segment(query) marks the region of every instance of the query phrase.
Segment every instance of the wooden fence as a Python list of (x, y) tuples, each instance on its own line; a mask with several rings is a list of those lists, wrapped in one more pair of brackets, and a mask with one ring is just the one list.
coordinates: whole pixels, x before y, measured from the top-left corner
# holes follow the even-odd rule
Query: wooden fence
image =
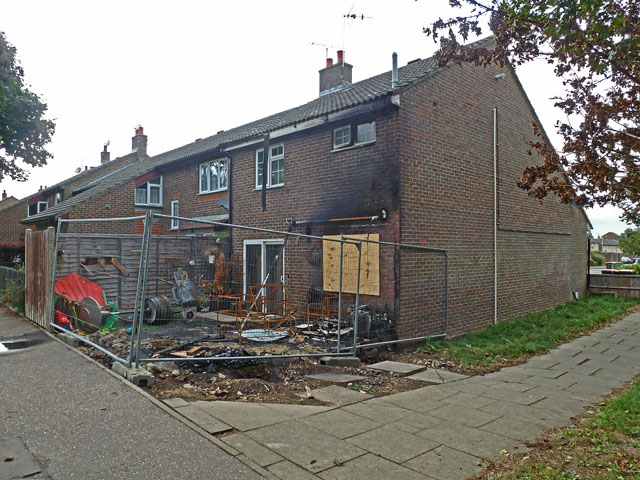
[(51, 286), (53, 279), (53, 265), (55, 257), (55, 239), (56, 233), (54, 227), (50, 227), (46, 230), (35, 232), (31, 230), (26, 230), (25, 243), (25, 316), (42, 328), (48, 328), (49, 322), (51, 291)]
[(610, 274), (590, 275), (588, 288), (590, 293), (595, 294), (612, 294), (616, 297), (631, 298), (640, 298), (640, 276), (634, 275)]
[(0, 296), (5, 294), (8, 288), (11, 283), (17, 280), (22, 280), (24, 283), (24, 272), (16, 269), (3, 266), (0, 266)]

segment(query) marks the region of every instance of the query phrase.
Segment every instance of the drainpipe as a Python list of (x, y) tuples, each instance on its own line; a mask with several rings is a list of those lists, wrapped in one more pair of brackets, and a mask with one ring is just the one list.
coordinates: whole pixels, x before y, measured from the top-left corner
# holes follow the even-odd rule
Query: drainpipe
[(494, 325), (497, 324), (498, 318), (498, 268), (497, 235), (497, 216), (498, 212), (497, 197), (497, 170), (498, 150), (497, 127), (497, 119), (498, 111), (496, 106), (493, 109), (493, 199), (494, 203), (493, 216), (493, 228), (494, 258)]

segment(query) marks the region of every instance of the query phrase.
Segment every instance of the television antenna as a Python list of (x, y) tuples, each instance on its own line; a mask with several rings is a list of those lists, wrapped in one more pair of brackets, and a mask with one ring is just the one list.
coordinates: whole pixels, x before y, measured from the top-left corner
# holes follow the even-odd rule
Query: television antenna
[(339, 48), (338, 47), (331, 45), (321, 43), (317, 42), (309, 42), (309, 44), (313, 46), (317, 46), (324, 47), (325, 49), (325, 58), (328, 58), (328, 49), (330, 48), (335, 49)]

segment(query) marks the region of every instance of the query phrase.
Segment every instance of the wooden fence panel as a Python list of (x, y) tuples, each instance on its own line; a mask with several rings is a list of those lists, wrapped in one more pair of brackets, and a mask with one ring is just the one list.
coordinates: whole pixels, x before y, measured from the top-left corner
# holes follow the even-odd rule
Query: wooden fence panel
[(26, 230), (25, 241), (25, 316), (43, 328), (49, 328), (49, 320), (51, 292), (51, 285), (53, 281), (53, 267), (55, 251), (55, 230), (50, 226), (47, 230), (35, 232), (31, 230)]

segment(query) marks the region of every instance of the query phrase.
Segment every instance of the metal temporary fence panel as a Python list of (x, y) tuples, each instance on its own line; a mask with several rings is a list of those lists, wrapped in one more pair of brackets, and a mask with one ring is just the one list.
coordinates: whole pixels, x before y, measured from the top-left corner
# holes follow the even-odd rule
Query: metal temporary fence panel
[(51, 294), (51, 285), (53, 277), (53, 267), (55, 256), (55, 230), (50, 226), (47, 230), (37, 232), (30, 230), (26, 230), (25, 241), (25, 314), (31, 321), (44, 328), (49, 328), (49, 310)]
[[(55, 273), (51, 287), (52, 296), (48, 311), (52, 319), (51, 328), (75, 337), (99, 351), (117, 361), (127, 364), (132, 359), (138, 301), (139, 295), (138, 288), (141, 284), (141, 257), (146, 237), (136, 233), (135, 223), (146, 217), (60, 220), (56, 238), (58, 254), (55, 258)], [(105, 234), (104, 230), (114, 232)]]
[[(356, 293), (343, 294), (339, 286), (329, 292), (323, 288), (323, 246), (330, 242), (334, 244), (354, 247), (358, 242), (245, 226), (153, 214), (154, 223), (179, 220), (180, 233), (170, 236), (149, 235), (144, 281), (137, 290), (144, 294), (145, 316), (136, 327), (140, 340), (136, 355), (137, 363), (167, 360), (186, 362), (230, 361), (241, 358), (260, 359), (347, 354), (346, 350), (353, 346), (354, 328), (348, 326), (348, 307), (356, 301)], [(343, 276), (355, 286), (358, 278), (356, 265)], [(338, 277), (343, 263), (338, 252), (335, 268)]]

